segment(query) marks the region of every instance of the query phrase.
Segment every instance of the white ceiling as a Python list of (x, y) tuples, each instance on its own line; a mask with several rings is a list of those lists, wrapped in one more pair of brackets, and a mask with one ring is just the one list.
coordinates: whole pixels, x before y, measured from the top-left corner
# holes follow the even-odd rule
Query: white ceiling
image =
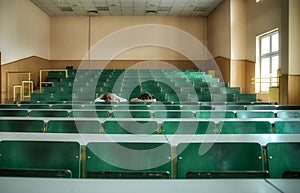
[(90, 15), (109, 16), (142, 16), (146, 15), (169, 16), (206, 16), (210, 14), (223, 0), (31, 0), (32, 2), (46, 13), (51, 17), (62, 16), (86, 16)]

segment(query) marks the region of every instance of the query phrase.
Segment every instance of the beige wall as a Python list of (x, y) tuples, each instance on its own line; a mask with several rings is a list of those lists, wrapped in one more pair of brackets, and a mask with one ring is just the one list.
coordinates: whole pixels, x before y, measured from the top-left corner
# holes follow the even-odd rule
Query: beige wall
[[(101, 41), (110, 36), (115, 34), (119, 30), (126, 28), (143, 24), (156, 24), (172, 26), (188, 33), (198, 40), (198, 41), (206, 46), (207, 34), (207, 23), (206, 18), (196, 17), (150, 17), (146, 16), (136, 17), (125, 17), (112, 16), (108, 17), (91, 17), (90, 36), (91, 44), (91, 48), (100, 45)], [(79, 17), (59, 17), (51, 19), (51, 60), (79, 60), (84, 58), (89, 59), (87, 54), (89, 39), (89, 17)], [(105, 46), (105, 50), (101, 50), (96, 53), (92, 53), (93, 59), (102, 60), (108, 60), (112, 59), (119, 60), (186, 60), (186, 57), (174, 50), (155, 46), (144, 46), (121, 51), (116, 53), (118, 54), (112, 58), (106, 58), (101, 56), (101, 51), (113, 50), (118, 47), (121, 41), (116, 40)], [(156, 34), (151, 34), (147, 38), (155, 37), (163, 41), (168, 38), (174, 40), (174, 42), (178, 41), (178, 37), (171, 36), (159, 30)], [(133, 35), (129, 38), (127, 35), (126, 39), (132, 38), (132, 41), (141, 38), (147, 39), (143, 33), (139, 35)]]
[(255, 0), (247, 0), (246, 3), (247, 3), (246, 18), (247, 26), (246, 24), (247, 38), (247, 59), (251, 61), (256, 61), (256, 38), (257, 36), (277, 28), (281, 28), (281, 0), (263, 0), (258, 3), (257, 4)]
[(289, 75), (300, 75), (300, 26), (300, 10), (299, 12), (300, 6), (300, 1), (298, 0), (290, 0), (289, 3), (289, 53)]
[(231, 59), (236, 60), (245, 60), (246, 58), (246, 6), (246, 0), (231, 0), (230, 3), (230, 15), (231, 41)]
[(230, 58), (231, 56), (231, 45), (230, 24), (230, 0), (224, 0), (208, 17), (207, 34), (208, 32), (208, 48), (211, 53), (213, 57), (222, 56), (220, 57)]
[(49, 59), (49, 49), (50, 27), (50, 17), (49, 17), (32, 3), (28, 0), (0, 0), (0, 49), (2, 53), (2, 64), (8, 63), (28, 57), (33, 56), (38, 56), (44, 58)]

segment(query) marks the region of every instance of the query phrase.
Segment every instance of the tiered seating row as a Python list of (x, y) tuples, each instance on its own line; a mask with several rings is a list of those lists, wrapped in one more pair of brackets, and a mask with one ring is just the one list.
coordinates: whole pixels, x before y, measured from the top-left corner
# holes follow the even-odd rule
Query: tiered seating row
[[(0, 176), (13, 176), (71, 178), (130, 178), (139, 179), (143, 178), (160, 179), (179, 178), (177, 179), (190, 178), (299, 178), (299, 173), (300, 165), (298, 161), (300, 157), (300, 142), (289, 141), (283, 143), (279, 142), (266, 141), (266, 144), (261, 144), (257, 142), (253, 142), (253, 138), (247, 141), (239, 142), (233, 140), (225, 142), (227, 139), (202, 139), (201, 142), (190, 139), (190, 143), (180, 142), (174, 146), (162, 138), (155, 138), (144, 140), (142, 135), (135, 139), (127, 139), (129, 142), (111, 137), (104, 139), (95, 141), (91, 140), (85, 141), (85, 145), (80, 145), (80, 143), (75, 141), (51, 141), (31, 140), (27, 135), (26, 140), (16, 140), (8, 139), (0, 141)], [(168, 139), (172, 142), (172, 136)]]

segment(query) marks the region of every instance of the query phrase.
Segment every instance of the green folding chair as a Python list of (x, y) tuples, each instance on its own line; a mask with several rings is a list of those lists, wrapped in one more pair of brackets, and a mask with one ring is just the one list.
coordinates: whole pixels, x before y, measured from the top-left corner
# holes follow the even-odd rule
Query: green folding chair
[(3, 132), (36, 132), (41, 133), (39, 132), (44, 132), (45, 124), (43, 120), (32, 120), (26, 119), (28, 120), (0, 120), (0, 131)]
[(76, 118), (77, 117), (83, 118), (81, 117), (90, 118), (109, 118), (110, 114), (109, 111), (103, 110), (77, 110), (75, 111), (76, 110), (72, 111), (71, 110), (70, 117)]
[(194, 114), (193, 112), (183, 111), (155, 111), (154, 113), (154, 117), (157, 118), (194, 118)]
[(95, 120), (49, 120), (48, 123), (47, 132), (50, 133), (87, 133), (100, 134), (100, 129), (101, 125), (99, 121)]
[(0, 141), (0, 150), (1, 154), (0, 159), (0, 176), (28, 177), (43, 177), (66, 178), (79, 178), (80, 176), (81, 166), (80, 168), (81, 163), (80, 159), (81, 151), (80, 144), (76, 142), (32, 141)]
[(151, 112), (149, 111), (137, 111), (131, 110), (133, 111), (113, 111), (112, 113), (112, 117), (115, 118), (151, 118)]
[(264, 121), (222, 121), (220, 122), (219, 123), (219, 133), (222, 134), (271, 134), (272, 132), (272, 126), (270, 122)]
[(0, 117), (28, 117), (28, 112), (27, 110), (23, 110), (19, 109), (18, 110), (14, 109), (15, 110), (11, 109), (2, 109), (4, 110), (0, 110)]
[(162, 124), (162, 134), (215, 134), (216, 132), (216, 127), (214, 122), (206, 121), (164, 121)]
[(32, 117), (68, 117), (69, 115), (68, 111), (64, 110), (32, 110), (29, 112), (29, 116)]
[(235, 113), (232, 111), (199, 111), (197, 112), (196, 113), (196, 118), (233, 118), (235, 117)]
[(298, 142), (282, 142), (278, 143), (274, 142), (275, 143), (268, 143), (267, 146), (267, 152), (268, 162), (270, 177), (273, 178), (300, 178), (300, 143)]
[(130, 121), (112, 120), (108, 120), (104, 122), (104, 132), (107, 134), (157, 134), (158, 130), (158, 125), (156, 121), (136, 121), (132, 120)]
[(274, 123), (275, 133), (278, 134), (300, 134), (300, 121), (277, 121)]
[(86, 152), (87, 160), (86, 158), (85, 176), (88, 178), (104, 178), (147, 179), (168, 179), (172, 178), (172, 167), (171, 146), (167, 143), (144, 143), (136, 142), (138, 143), (130, 142), (126, 143), (124, 142), (120, 143), (110, 142), (93, 142), (87, 144)]
[(298, 111), (278, 111), (277, 113), (277, 117), (280, 118), (300, 118), (300, 110)]
[(257, 143), (181, 143), (176, 147), (177, 157), (177, 178), (181, 179), (188, 178), (268, 178), (268, 173), (264, 168), (263, 155), (261, 146)]
[(270, 112), (264, 111), (265, 112), (257, 111), (238, 111), (236, 114), (238, 119), (239, 118), (275, 118), (275, 116), (274, 112)]

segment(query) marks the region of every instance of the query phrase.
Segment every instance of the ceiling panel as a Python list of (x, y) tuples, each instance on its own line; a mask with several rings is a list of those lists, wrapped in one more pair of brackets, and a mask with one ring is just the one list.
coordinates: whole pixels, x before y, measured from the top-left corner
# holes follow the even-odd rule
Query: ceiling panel
[(95, 16), (99, 15), (100, 16), (143, 16), (147, 15), (168, 16), (189, 16), (193, 17), (202, 16), (207, 16), (224, 0), (31, 0), (33, 3), (51, 17), (62, 16), (87, 16), (91, 15)]

